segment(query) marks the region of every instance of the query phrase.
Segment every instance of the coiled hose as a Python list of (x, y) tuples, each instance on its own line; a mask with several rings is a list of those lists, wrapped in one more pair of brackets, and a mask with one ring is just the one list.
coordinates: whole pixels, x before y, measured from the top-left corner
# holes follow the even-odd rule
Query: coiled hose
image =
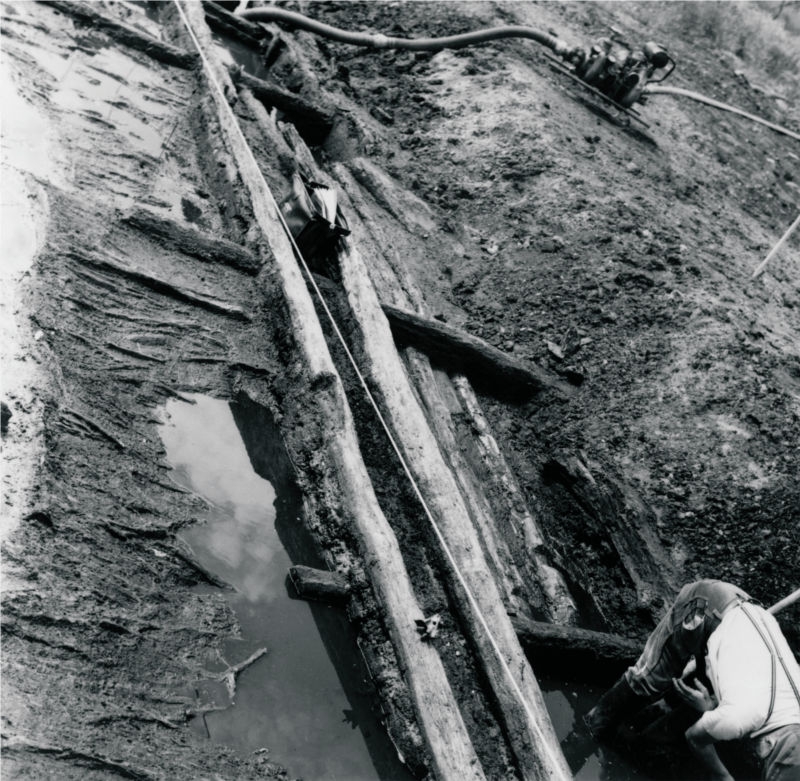
[(561, 56), (567, 55), (573, 50), (566, 43), (553, 36), (525, 26), (500, 26), (452, 36), (408, 39), (388, 36), (378, 33), (353, 32), (332, 26), (309, 18), (301, 14), (273, 7), (262, 7), (243, 11), (237, 14), (252, 21), (269, 22), (280, 22), (348, 44), (381, 49), (402, 49), (416, 51), (439, 51), (443, 49), (456, 49), (496, 40), (510, 38), (523, 38), (535, 41), (551, 49)]

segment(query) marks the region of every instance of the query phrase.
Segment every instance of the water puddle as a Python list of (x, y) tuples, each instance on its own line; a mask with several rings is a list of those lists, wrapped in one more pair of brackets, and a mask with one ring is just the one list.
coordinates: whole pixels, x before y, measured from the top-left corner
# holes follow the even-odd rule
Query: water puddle
[[(347, 620), (341, 610), (293, 599), (286, 585), (287, 570), (292, 563), (321, 566), (311, 552), (299, 523), (300, 499), (292, 485), (279, 439), (265, 410), (245, 400), (235, 405), (195, 394), (193, 404), (169, 400), (161, 433), (175, 481), (206, 498), (211, 503), (206, 523), (190, 528), (183, 536), (202, 565), (237, 588), (228, 598), (240, 624), (242, 639), (229, 642), (224, 650), (225, 662), (236, 665), (262, 646), (269, 651), (238, 676), (234, 706), (208, 715), (195, 726), (212, 739), (246, 753), (268, 749), (272, 758), (308, 781), (376, 781), (380, 779), (410, 780), (376, 715), (377, 702)], [(229, 704), (224, 687), (201, 681), (195, 690), (202, 704)]]
[(539, 683), (562, 749), (576, 781), (652, 781), (652, 777), (645, 774), (617, 752), (596, 743), (589, 735), (582, 723), (582, 716), (590, 710), (604, 692), (604, 688), (580, 682), (569, 683), (539, 676)]

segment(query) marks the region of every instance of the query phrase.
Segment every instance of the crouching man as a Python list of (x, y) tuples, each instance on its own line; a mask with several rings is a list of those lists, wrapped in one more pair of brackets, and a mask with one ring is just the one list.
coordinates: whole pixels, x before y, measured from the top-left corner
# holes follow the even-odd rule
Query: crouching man
[(761, 778), (765, 781), (800, 781), (800, 669), (774, 617), (762, 608), (752, 603), (743, 602), (726, 614), (708, 640), (706, 668), (713, 692), (697, 680), (691, 685), (676, 679), (675, 686), (680, 696), (703, 715), (685, 733), (691, 747), (709, 769), (712, 778), (727, 781), (733, 780), (714, 748), (714, 742), (750, 738), (761, 765)]
[[(713, 746), (717, 741), (751, 737), (761, 762), (763, 781), (800, 781), (800, 669), (775, 619), (735, 585), (715, 580), (702, 580), (684, 586), (670, 609), (649, 637), (640, 658), (601, 699), (585, 718), (588, 728), (597, 739), (611, 738), (622, 722), (674, 688), (680, 697), (702, 715), (686, 732), (687, 741), (712, 773), (712, 779), (732, 779)], [(690, 679), (679, 680), (693, 656), (696, 664)], [(710, 681), (711, 690), (701, 681)]]

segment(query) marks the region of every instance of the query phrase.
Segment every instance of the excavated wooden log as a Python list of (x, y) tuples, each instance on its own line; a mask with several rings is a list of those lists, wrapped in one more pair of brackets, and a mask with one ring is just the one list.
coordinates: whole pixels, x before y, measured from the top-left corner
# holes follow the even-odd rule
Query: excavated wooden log
[(323, 570), (301, 565), (294, 565), (289, 570), (289, 577), (300, 598), (328, 603), (339, 604), (345, 603), (349, 598), (350, 588), (345, 576), (340, 573)]
[[(377, 600), (384, 610), (384, 618), (413, 700), (419, 725), (430, 752), (433, 773), (439, 780), (468, 781), (484, 777), (435, 646), (420, 642), (415, 623), (423, 614), (414, 594), (397, 541), (378, 503), (359, 449), (351, 413), (340, 378), (331, 359), (323, 333), (288, 239), (281, 224), (278, 210), (224, 96), (211, 89), (224, 141), (235, 160), (242, 183), (248, 193), (257, 222), (273, 254), (275, 278), (284, 290), (293, 338), (304, 361), (311, 385), (315, 388), (318, 412), (326, 424), (319, 451), (331, 462), (340, 480), (341, 501), (351, 519)], [(234, 90), (227, 70), (214, 54), (211, 38), (200, 7), (189, 1), (179, 4), (207, 56), (215, 78), (224, 90)]]
[(566, 393), (572, 391), (566, 384), (540, 367), (519, 361), (481, 339), (445, 324), (384, 303), (383, 310), (390, 323), (392, 332), (400, 343), (414, 346), (430, 356), (441, 365), (487, 384), (487, 388), (499, 388), (513, 393), (530, 394), (545, 388), (553, 388)]
[(290, 92), (277, 86), (251, 76), (239, 68), (230, 68), (231, 79), (237, 84), (249, 89), (256, 98), (268, 106), (273, 107), (284, 113), (297, 128), (302, 137), (311, 144), (321, 143), (329, 133), (333, 125), (334, 117), (334, 109), (323, 106), (318, 107)]
[(386, 417), (407, 463), (429, 507), (450, 555), (443, 552), (450, 585), (461, 620), (474, 644), (485, 675), (498, 705), (500, 717), (522, 776), (527, 779), (567, 779), (571, 777), (534, 674), (518, 642), (482, 548), (480, 538), (462, 498), (453, 474), (445, 462), (437, 442), (417, 401), (394, 345), (392, 333), (369, 278), (366, 266), (354, 246), (357, 239), (356, 232), (340, 254), (340, 268), (351, 311), (358, 325), (363, 343), (364, 370), (380, 392)]
[[(453, 416), (464, 418), (472, 432), (480, 463), (464, 467), (451, 457), (451, 464), (460, 481), (470, 483), (477, 477), (483, 494), (490, 499), (496, 522), (501, 519), (513, 527), (510, 531), (498, 528), (495, 533), (520, 535), (523, 554), (512, 563), (528, 581), (525, 590), (532, 604), (546, 616), (557, 623), (575, 623), (577, 607), (563, 576), (555, 566), (533, 511), (528, 507), (517, 482), (505, 460), (468, 379), (459, 373), (451, 375), (450, 380), (458, 398), (454, 404), (443, 398), (439, 403), (425, 389), (430, 383), (425, 379), (434, 376), (444, 385), (442, 374), (422, 367), (428, 360), (413, 349), (405, 351), (417, 367), (415, 386), (425, 400), (426, 410), (438, 429), (447, 425), (441, 405), (451, 406), (449, 427), (454, 427)], [(378, 248), (391, 243), (382, 233), (373, 213), (361, 194), (359, 183), (364, 178), (369, 184), (369, 192), (381, 205), (390, 200), (394, 205), (390, 213), (405, 226), (411, 226), (425, 214), (425, 205), (409, 193), (398, 193), (399, 185), (373, 165), (358, 161), (360, 174), (349, 175), (352, 161), (347, 166), (337, 165), (335, 171), (351, 223), (358, 228), (361, 243), (367, 244), (370, 252), (370, 277), (384, 304), (390, 301), (403, 310), (424, 306), (424, 298), (402, 268), (391, 268)], [(314, 177), (325, 182), (324, 174), (314, 169), (312, 156), (289, 126), (283, 130), (304, 165), (311, 165)], [(499, 582), (508, 588), (513, 579), (502, 575)]]
[(233, 242), (210, 235), (182, 225), (172, 220), (166, 219), (145, 208), (138, 208), (124, 218), (124, 222), (142, 231), (150, 237), (157, 237), (162, 245), (174, 247), (184, 253), (206, 262), (219, 262), (253, 275), (257, 274), (261, 266), (260, 260), (247, 249)]
[(578, 608), (560, 571), (554, 566), (548, 553), (543, 533), (533, 513), (526, 502), (517, 480), (507, 463), (486, 419), (477, 397), (466, 377), (459, 375), (452, 377), (453, 384), (474, 435), (484, 470), (482, 475), (484, 482), (515, 528), (514, 532), (521, 535), (528, 557), (517, 565), (537, 583), (542, 592), (544, 613), (556, 624), (573, 625), (578, 619)]
[(619, 674), (638, 659), (643, 647), (642, 643), (618, 635), (603, 633), (571, 626), (563, 626), (535, 621), (523, 616), (513, 616), (512, 623), (522, 646), (537, 669), (567, 676), (602, 681)]
[(190, 70), (198, 64), (197, 55), (156, 39), (130, 26), (95, 11), (90, 3), (69, 2), (65, 0), (42, 0), (43, 3), (84, 23), (105, 32), (111, 39), (142, 52), (160, 62)]
[(471, 521), (479, 534), (483, 551), (501, 595), (505, 606), (519, 612), (528, 610), (527, 595), (528, 591), (502, 534), (498, 534), (490, 503), (479, 480), (467, 463), (465, 449), (458, 440), (452, 423), (451, 412), (454, 407), (460, 406), (448, 377), (443, 371), (434, 369), (425, 355), (412, 348), (406, 350), (403, 358), (411, 380), (418, 394), (433, 433), (456, 479)]

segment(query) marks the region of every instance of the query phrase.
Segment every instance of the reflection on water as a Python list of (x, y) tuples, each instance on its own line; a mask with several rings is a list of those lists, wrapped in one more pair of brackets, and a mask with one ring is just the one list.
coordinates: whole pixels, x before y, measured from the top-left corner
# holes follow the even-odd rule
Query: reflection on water
[(594, 741), (589, 735), (582, 721), (583, 715), (588, 712), (604, 692), (604, 688), (583, 683), (558, 681), (540, 676), (539, 680), (545, 701), (563, 751), (576, 781), (648, 781), (651, 777), (642, 773), (617, 752)]
[[(225, 650), (226, 661), (233, 665), (264, 645), (269, 652), (238, 677), (235, 707), (205, 717), (210, 737), (247, 753), (268, 747), (272, 758), (308, 781), (320, 780), (359, 781), (408, 778), (373, 710), (374, 691), (365, 677), (358, 650), (341, 610), (291, 599), (284, 584), (291, 561), (275, 526), (298, 527), (299, 501), (287, 486), (276, 483), (276, 488), (255, 473), (236, 424), (242, 425), (242, 411), (237, 409), (236, 423), (228, 403), (196, 395), (194, 405), (172, 400), (166, 404), (166, 420), (160, 432), (177, 481), (206, 498), (212, 504), (206, 523), (195, 526), (183, 535), (201, 563), (237, 589), (229, 599), (241, 626), (242, 640), (229, 643)], [(197, 691), (225, 705), (222, 688), (201, 684)], [(257, 430), (253, 439), (269, 437), (269, 431)], [(309, 559), (296, 563), (317, 564)]]

